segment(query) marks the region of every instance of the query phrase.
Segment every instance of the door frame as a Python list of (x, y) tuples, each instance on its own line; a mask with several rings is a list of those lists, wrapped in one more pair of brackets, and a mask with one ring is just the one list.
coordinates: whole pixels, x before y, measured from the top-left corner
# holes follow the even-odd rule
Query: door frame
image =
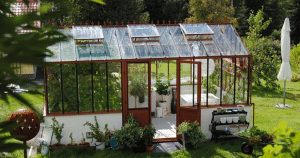
[[(177, 65), (176, 78), (176, 88), (177, 94), (176, 98), (177, 98), (176, 104), (177, 102), (176, 109), (176, 127), (180, 126), (179, 125), (180, 114), (180, 110), (183, 109), (189, 111), (197, 111), (197, 121), (199, 122), (199, 126), (201, 126), (201, 88), (202, 79), (201, 78), (201, 62), (199, 61), (193, 61), (177, 60), (176, 67)], [(197, 107), (195, 110), (194, 108), (182, 107), (180, 105), (180, 69), (180, 65), (181, 63), (194, 64), (198, 65), (197, 66), (197, 103)], [(177, 130), (176, 133), (176, 137), (178, 140), (182, 137), (181, 136), (177, 134)]]
[[(122, 104), (123, 102), (122, 111), (122, 126), (126, 125), (125, 124), (125, 121), (129, 113), (136, 113), (141, 114), (137, 112), (139, 111), (140, 112), (146, 113), (144, 112), (148, 113), (149, 117), (148, 116), (149, 121), (146, 121), (145, 124), (142, 124), (143, 125), (147, 125), (151, 124), (151, 60), (147, 60), (149, 61), (123, 61), (122, 64), (122, 95), (123, 99)], [(128, 64), (130, 63), (134, 63), (139, 64), (144, 63), (148, 64), (148, 108), (141, 108), (129, 109), (128, 106), (128, 91), (129, 93), (128, 86)], [(142, 117), (143, 115), (140, 116), (140, 115), (136, 117)], [(141, 126), (141, 121), (140, 120), (140, 124)], [(147, 116), (146, 114), (146, 118), (147, 120)]]

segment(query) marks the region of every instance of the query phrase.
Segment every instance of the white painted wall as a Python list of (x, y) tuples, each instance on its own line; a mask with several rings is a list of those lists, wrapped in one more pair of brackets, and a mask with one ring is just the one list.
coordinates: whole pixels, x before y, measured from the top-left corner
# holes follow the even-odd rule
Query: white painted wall
[[(210, 131), (209, 130), (209, 126), (211, 123), (212, 115), (212, 111), (217, 109), (215, 108), (208, 108), (206, 109), (201, 109), (201, 129), (205, 132), (206, 136), (207, 139), (211, 139), (212, 135)], [(249, 128), (247, 129), (251, 128), (252, 123), (251, 122), (251, 118), (252, 106), (248, 106), (244, 107), (244, 110), (248, 112), (246, 117), (246, 121), (250, 123)], [(228, 116), (232, 117), (237, 116), (237, 114), (235, 115), (229, 115), (215, 116), (215, 119), (219, 119), (221, 117)], [(217, 130), (225, 129), (226, 126), (222, 126), (218, 126), (220, 127), (217, 127)], [(224, 109), (233, 109), (237, 107), (235, 107), (227, 107)], [(228, 125), (227, 125), (228, 128), (230, 126)]]
[[(114, 113), (112, 114), (101, 114), (85, 115), (63, 116), (57, 116), (55, 117), (57, 121), (58, 121), (60, 125), (64, 122), (64, 127), (62, 131), (63, 138), (61, 139), (61, 143), (64, 144), (69, 144), (71, 140), (70, 140), (69, 136), (72, 131), (73, 135), (73, 139), (74, 139), (76, 143), (80, 143), (80, 142), (82, 138), (82, 131), (85, 137), (86, 136), (86, 132), (91, 132), (91, 131), (88, 126), (83, 126), (83, 124), (87, 121), (95, 125), (94, 116), (98, 117), (97, 118), (98, 122), (100, 126), (100, 130), (104, 132), (104, 127), (106, 122), (108, 125), (108, 129), (111, 130), (117, 130), (121, 129), (122, 125), (122, 113)], [(45, 138), (48, 144), (50, 144), (51, 137), (52, 133), (52, 127), (51, 129), (52, 121), (52, 117), (48, 116), (46, 117), (45, 118)], [(58, 143), (54, 135), (53, 136), (51, 145), (52, 144)], [(91, 144), (92, 139), (86, 139), (86, 142), (90, 142)], [(92, 144), (90, 145), (94, 146), (95, 144), (95, 139), (94, 139)]]

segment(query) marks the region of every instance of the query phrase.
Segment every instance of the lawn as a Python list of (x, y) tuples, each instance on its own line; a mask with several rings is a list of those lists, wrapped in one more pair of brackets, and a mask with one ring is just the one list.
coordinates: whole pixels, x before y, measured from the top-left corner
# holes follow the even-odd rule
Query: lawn
[[(260, 129), (265, 130), (271, 133), (274, 128), (283, 120), (287, 122), (288, 126), (293, 128), (295, 132), (300, 132), (300, 82), (287, 82), (286, 87), (286, 103), (292, 105), (292, 108), (280, 109), (275, 107), (275, 105), (283, 102), (283, 81), (277, 81), (281, 86), (281, 88), (275, 91), (266, 89), (258, 86), (253, 85), (252, 98), (252, 102), (255, 103), (255, 125), (259, 127)], [(53, 154), (49, 157), (121, 157), (190, 157), (226, 157), (230, 158), (235, 157), (255, 157), (255, 155), (246, 155), (240, 152), (240, 146), (243, 141), (238, 139), (230, 140), (225, 139), (214, 142), (208, 141), (200, 148), (196, 150), (193, 149), (181, 150), (170, 154), (166, 153), (149, 153), (135, 154), (130, 151), (118, 151), (120, 150), (112, 151), (108, 150), (104, 151), (91, 151), (88, 149), (63, 149), (59, 152)], [(11, 112), (24, 107), (20, 102), (14, 100), (13, 98), (9, 97), (11, 105), (7, 105), (4, 101), (0, 101), (0, 121), (3, 121), (7, 119)], [(43, 96), (36, 94), (29, 94), (23, 93), (22, 96), (26, 97), (41, 113), (42, 111)], [(14, 157), (21, 157), (23, 153), (22, 151), (17, 151), (7, 156)], [(31, 89), (42, 92), (43, 86), (31, 87)], [(262, 151), (258, 149), (257, 154), (262, 156)], [(26, 88), (25, 86), (20, 88)], [(39, 158), (42, 155), (38, 155)]]

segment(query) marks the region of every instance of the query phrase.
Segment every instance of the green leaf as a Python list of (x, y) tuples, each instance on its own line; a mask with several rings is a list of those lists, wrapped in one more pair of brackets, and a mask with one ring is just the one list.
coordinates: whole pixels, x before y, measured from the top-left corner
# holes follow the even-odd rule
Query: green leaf
[(90, 1), (94, 2), (104, 5), (107, 4), (101, 0), (90, 0)]

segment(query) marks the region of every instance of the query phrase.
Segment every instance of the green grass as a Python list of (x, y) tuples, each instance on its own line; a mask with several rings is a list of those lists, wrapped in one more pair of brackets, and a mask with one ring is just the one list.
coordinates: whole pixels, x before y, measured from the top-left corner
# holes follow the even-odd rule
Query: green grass
[[(295, 132), (300, 132), (300, 114), (299, 116), (300, 108), (300, 82), (286, 82), (286, 103), (292, 105), (292, 108), (280, 109), (274, 106), (283, 102), (283, 81), (277, 81), (281, 86), (281, 88), (274, 91), (253, 85), (252, 98), (252, 102), (255, 103), (255, 125), (261, 129), (271, 133), (276, 126), (283, 120), (287, 122), (288, 126), (293, 128)], [(131, 151), (118, 150), (112, 151), (108, 150), (102, 151), (96, 151), (85, 149), (63, 149), (53, 154), (49, 157), (120, 157), (139, 157), (143, 158), (154, 157), (220, 157), (224, 158), (241, 157), (255, 157), (255, 154), (250, 155), (246, 155), (241, 152), (240, 146), (243, 141), (238, 139), (230, 140), (225, 139), (211, 142), (209, 141), (204, 143), (203, 147), (195, 150), (193, 149), (188, 149), (180, 150), (170, 154), (166, 153), (148, 153), (136, 154)], [(11, 112), (24, 107), (22, 104), (10, 97), (11, 105), (8, 105), (2, 101), (0, 101), (0, 121), (6, 120)], [(23, 93), (22, 95), (32, 102), (37, 109), (42, 110), (43, 96)], [(17, 151), (8, 156), (15, 157), (21, 157), (23, 153), (22, 151)], [(262, 155), (262, 151), (260, 148), (256, 150), (258, 155)], [(38, 87), (38, 91), (42, 91), (43, 87)], [(41, 158), (41, 155), (37, 156)]]

